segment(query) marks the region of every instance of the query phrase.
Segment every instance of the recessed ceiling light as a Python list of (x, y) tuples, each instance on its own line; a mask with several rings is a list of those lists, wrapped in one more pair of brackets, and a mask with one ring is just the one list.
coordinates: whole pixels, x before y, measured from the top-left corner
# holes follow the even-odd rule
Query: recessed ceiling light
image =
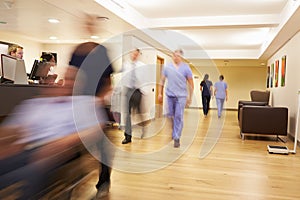
[(50, 36), (49, 39), (52, 40), (57, 40), (57, 37), (55, 36)]
[(47, 22), (55, 24), (57, 23), (60, 23), (60, 20), (52, 18), (51, 18), (47, 20), (49, 21)]
[(98, 36), (92, 35), (94, 36), (90, 36), (91, 39), (99, 39), (99, 36)]

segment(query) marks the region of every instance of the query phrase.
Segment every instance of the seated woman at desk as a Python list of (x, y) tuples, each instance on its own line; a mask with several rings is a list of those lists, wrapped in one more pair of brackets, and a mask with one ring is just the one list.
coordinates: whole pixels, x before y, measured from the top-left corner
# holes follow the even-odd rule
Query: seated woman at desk
[(56, 63), (55, 56), (51, 53), (44, 53), (40, 58), (40, 59), (42, 62), (46, 62), (49, 63), (50, 66), (49, 71), (47, 75), (47, 77), (44, 81), (49, 84), (53, 84), (55, 81), (57, 77), (57, 73), (56, 75), (55, 70)]
[(55, 67), (56, 63), (55, 56), (53, 54), (49, 53), (44, 53), (46, 54), (42, 54), (42, 57), (41, 55), (40, 60), (43, 62), (47, 62), (49, 63), (51, 67), (50, 67), (48, 75), (55, 75)]

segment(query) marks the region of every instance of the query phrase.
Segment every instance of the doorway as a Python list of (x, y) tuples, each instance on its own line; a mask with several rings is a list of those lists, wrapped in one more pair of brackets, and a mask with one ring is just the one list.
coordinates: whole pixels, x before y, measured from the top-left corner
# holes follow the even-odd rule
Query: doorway
[(159, 102), (158, 98), (159, 86), (160, 81), (161, 77), (161, 75), (164, 63), (164, 58), (157, 56), (156, 63), (156, 86), (155, 103), (156, 110), (155, 114), (155, 118), (159, 118), (162, 117), (163, 111), (163, 102)]

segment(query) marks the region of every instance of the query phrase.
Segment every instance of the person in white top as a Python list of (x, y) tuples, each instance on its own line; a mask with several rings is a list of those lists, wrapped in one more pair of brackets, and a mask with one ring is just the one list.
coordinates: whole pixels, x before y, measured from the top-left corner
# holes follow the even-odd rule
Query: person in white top
[(139, 61), (138, 60), (138, 59), (140, 55), (140, 50), (136, 48), (137, 49), (132, 50), (130, 56), (130, 61), (126, 62), (123, 67), (123, 72), (125, 73), (124, 80), (123, 84), (124, 84), (126, 91), (126, 100), (125, 105), (127, 106), (126, 109), (126, 117), (124, 139), (121, 144), (126, 144), (131, 142), (132, 135), (131, 116), (131, 108), (136, 109), (140, 114), (141, 110), (140, 105), (141, 105), (142, 93), (140, 89), (139, 88), (140, 82), (137, 76), (137, 69), (138, 67), (143, 65), (143, 63)]

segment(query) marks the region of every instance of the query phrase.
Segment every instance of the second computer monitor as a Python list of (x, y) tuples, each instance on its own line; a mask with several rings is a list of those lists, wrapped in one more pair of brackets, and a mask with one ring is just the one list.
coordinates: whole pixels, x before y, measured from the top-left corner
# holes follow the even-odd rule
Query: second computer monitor
[(29, 77), (29, 79), (35, 80), (39, 80), (47, 77), (48, 74), (51, 66), (50, 63), (46, 62), (41, 62), (37, 60), (35, 60), (30, 74)]

